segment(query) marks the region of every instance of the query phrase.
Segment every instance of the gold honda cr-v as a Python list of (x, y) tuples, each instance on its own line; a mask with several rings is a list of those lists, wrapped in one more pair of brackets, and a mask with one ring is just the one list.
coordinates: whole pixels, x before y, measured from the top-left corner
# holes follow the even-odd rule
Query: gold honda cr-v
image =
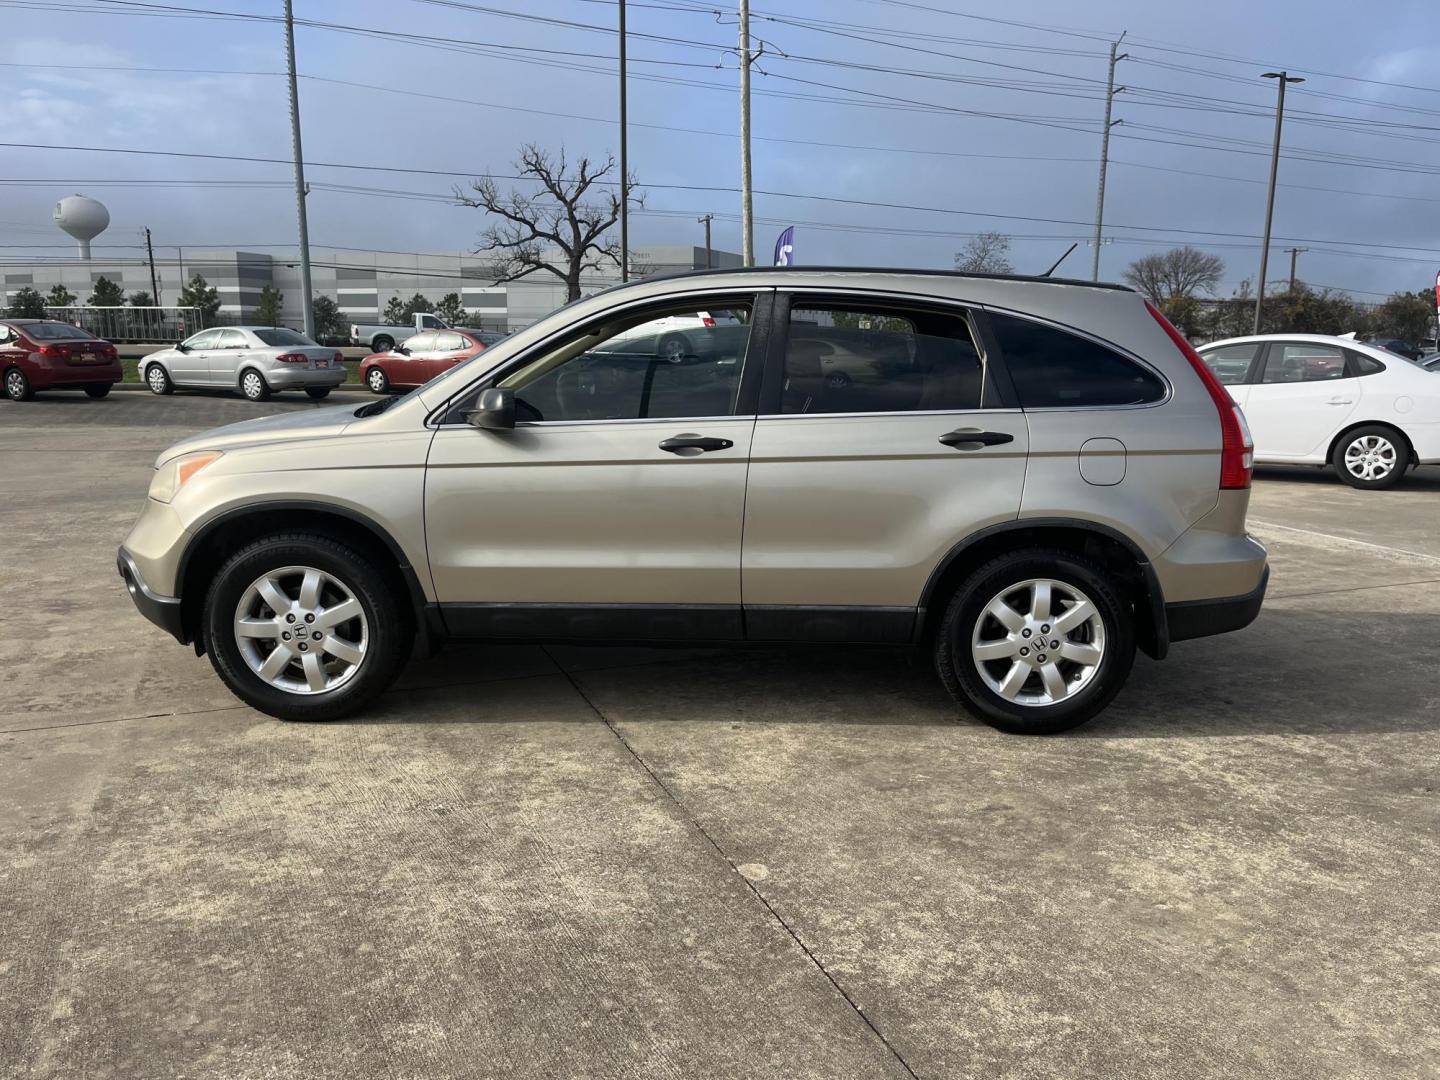
[(679, 275), (616, 288), (564, 309), (401, 398), (253, 420), (188, 438), (160, 455), (144, 511), (119, 552), (119, 568), (140, 611), (183, 643), (194, 643), (238, 698), (279, 718), (328, 720), (357, 710), (384, 690), (413, 651), (456, 638), (496, 641), (907, 643), (930, 650), (946, 687), (969, 709), (1007, 731), (1053, 733), (1102, 710), (1125, 682), (1136, 648), (1162, 658), (1174, 641), (1241, 628), (1257, 615), (1267, 582), (1266, 551), (1245, 533), (1252, 447), (1242, 414), (1182, 337), (1132, 290), (1079, 282), (902, 271), (792, 268)]

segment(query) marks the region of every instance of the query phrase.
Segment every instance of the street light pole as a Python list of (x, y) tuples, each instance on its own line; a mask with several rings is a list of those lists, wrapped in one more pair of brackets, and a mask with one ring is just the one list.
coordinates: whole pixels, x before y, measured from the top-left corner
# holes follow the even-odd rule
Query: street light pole
[(1278, 79), (1278, 93), (1267, 201), (1255, 310), (1253, 332), (1257, 334), (1261, 333), (1262, 315), (1273, 214), (1273, 210), (1281, 142), (1286, 84), (1304, 82), (1302, 77), (1290, 76), (1284, 71), (1264, 73), (1262, 77)]
[(304, 333), (313, 340), (315, 335), (310, 255), (301, 133), (295, 55), (293, 9), (292, 0), (285, 0), (284, 7), (290, 112), (298, 218), (301, 273), (301, 304)]
[(628, 211), (629, 193), (627, 139), (627, 107), (626, 0), (618, 0), (618, 27), (619, 45), (618, 52), (619, 74), (619, 129), (620, 213), (621, 277), (622, 282), (628, 282), (630, 265), (629, 254)]

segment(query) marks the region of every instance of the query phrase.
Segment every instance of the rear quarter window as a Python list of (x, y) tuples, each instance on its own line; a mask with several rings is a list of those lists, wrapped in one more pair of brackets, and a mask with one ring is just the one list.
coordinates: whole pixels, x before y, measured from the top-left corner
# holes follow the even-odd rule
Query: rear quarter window
[(1052, 408), (1088, 408), (1139, 405), (1160, 401), (1166, 394), (1166, 385), (1158, 375), (1106, 346), (1067, 331), (1019, 317), (990, 313), (989, 321), (1023, 409)]

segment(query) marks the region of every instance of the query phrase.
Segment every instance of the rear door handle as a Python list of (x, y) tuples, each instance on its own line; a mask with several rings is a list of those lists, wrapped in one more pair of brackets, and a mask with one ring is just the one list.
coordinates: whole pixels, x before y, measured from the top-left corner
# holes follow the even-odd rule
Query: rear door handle
[(975, 450), (983, 447), (1011, 443), (1015, 437), (1009, 433), (986, 431), (975, 429), (957, 429), (939, 437), (939, 443), (961, 450)]
[(1345, 405), (1353, 403), (1354, 399), (1338, 397), (1332, 397), (1327, 403), (1331, 405)]
[(684, 433), (665, 439), (658, 444), (660, 449), (667, 452), (676, 453), (688, 449), (692, 449), (707, 452), (729, 449), (734, 445), (731, 440), (714, 437), (706, 437), (690, 433)]

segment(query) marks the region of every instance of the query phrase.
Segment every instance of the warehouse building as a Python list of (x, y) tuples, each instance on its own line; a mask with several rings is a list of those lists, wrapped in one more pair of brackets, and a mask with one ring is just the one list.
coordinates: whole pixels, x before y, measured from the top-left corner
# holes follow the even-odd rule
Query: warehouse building
[[(491, 257), (460, 252), (412, 252), (311, 248), (313, 294), (334, 299), (347, 322), (378, 322), (394, 296), (406, 301), (418, 292), (434, 305), (449, 293), (458, 293), (473, 327), (515, 331), (532, 323), (565, 303), (565, 284), (550, 274), (540, 273), (498, 286)], [(300, 266), (296, 254), (279, 255), (241, 250), (194, 250), (169, 247), (156, 250), (155, 273), (161, 306), (177, 306), (182, 283), (199, 273), (218, 292), (221, 303), (218, 322), (242, 323), (252, 318), (264, 287), (276, 287), (284, 297), (281, 323), (297, 326), (301, 323)], [(119, 285), (127, 296), (137, 292), (153, 293), (150, 262), (142, 258), (109, 258), (98, 247), (90, 259), (9, 257), (3, 261), (3, 306), (10, 304), (10, 295), (26, 286), (47, 295), (58, 283), (85, 304), (101, 276)], [(632, 249), (633, 276), (701, 269), (707, 265), (707, 249), (695, 246), (665, 245)], [(582, 281), (586, 295), (620, 282), (618, 269), (588, 273)], [(712, 250), (708, 261), (716, 268), (740, 266), (739, 254)]]

